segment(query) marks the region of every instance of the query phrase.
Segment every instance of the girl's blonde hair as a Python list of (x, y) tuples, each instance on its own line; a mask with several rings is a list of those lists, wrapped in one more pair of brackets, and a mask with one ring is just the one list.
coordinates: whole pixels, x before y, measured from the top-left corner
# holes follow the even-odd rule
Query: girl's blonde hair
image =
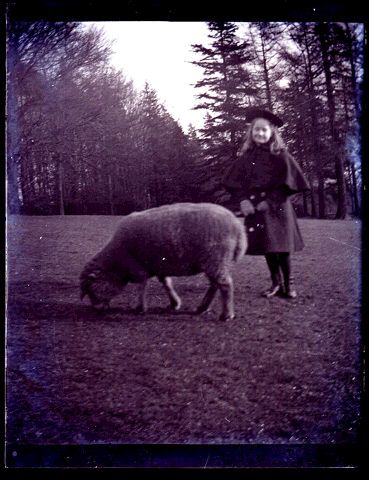
[[(276, 126), (275, 126), (267, 120), (271, 128), (272, 132), (270, 146), (270, 150), (272, 154), (280, 154), (281, 150), (285, 148), (284, 142)], [(249, 150), (255, 143), (252, 138), (252, 130), (257, 119), (256, 117), (251, 123), (248, 128), (245, 135), (245, 139), (243, 144), (240, 150), (238, 156), (242, 155), (245, 151)]]

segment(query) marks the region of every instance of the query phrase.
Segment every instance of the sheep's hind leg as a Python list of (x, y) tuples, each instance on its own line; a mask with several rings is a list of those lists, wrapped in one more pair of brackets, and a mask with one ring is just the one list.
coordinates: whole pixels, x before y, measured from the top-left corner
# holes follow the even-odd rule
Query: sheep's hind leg
[(235, 317), (234, 310), (234, 293), (232, 277), (228, 274), (221, 274), (217, 279), (218, 285), (221, 292), (222, 300), (222, 312), (220, 316), (220, 320), (225, 321), (233, 319)]
[(210, 305), (214, 298), (218, 288), (218, 285), (215, 281), (210, 279), (210, 285), (201, 303), (198, 308), (197, 307), (196, 313), (200, 314), (207, 311)]
[(180, 309), (181, 305), (181, 300), (174, 288), (173, 285), (172, 281), (170, 277), (159, 277), (159, 280), (163, 285), (168, 295), (170, 300), (170, 304), (169, 308), (176, 311)]
[(134, 310), (137, 313), (145, 313), (147, 310), (147, 301), (146, 290), (147, 282), (145, 279), (144, 281), (139, 283), (138, 286), (138, 292), (139, 302), (137, 306)]

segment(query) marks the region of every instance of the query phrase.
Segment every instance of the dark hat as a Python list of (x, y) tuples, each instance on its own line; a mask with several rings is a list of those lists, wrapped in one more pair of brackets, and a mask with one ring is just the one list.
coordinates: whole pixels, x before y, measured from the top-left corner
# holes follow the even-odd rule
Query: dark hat
[(276, 115), (269, 111), (265, 109), (254, 107), (250, 107), (246, 112), (246, 120), (250, 122), (254, 120), (256, 118), (263, 118), (267, 120), (277, 127), (281, 127), (284, 123), (282, 119)]

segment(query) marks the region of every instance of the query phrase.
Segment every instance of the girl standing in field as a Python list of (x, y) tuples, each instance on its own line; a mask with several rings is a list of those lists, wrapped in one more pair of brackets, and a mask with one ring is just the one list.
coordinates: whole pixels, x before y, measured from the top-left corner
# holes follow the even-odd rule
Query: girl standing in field
[(248, 111), (247, 121), (251, 122), (246, 135), (246, 139), (239, 153), (238, 158), (227, 172), (222, 183), (225, 188), (240, 205), (241, 210), (245, 217), (245, 224), (249, 245), (246, 253), (252, 255), (264, 255), (271, 274), (272, 286), (262, 294), (268, 298), (279, 295), (294, 299), (297, 295), (292, 283), (290, 253), (301, 250), (304, 246), (294, 210), (290, 199), (291, 195), (309, 188), (308, 184), (299, 166), (288, 152), (278, 131), (278, 127), (283, 126), (283, 121), (276, 115), (266, 110), (258, 108), (253, 108)]

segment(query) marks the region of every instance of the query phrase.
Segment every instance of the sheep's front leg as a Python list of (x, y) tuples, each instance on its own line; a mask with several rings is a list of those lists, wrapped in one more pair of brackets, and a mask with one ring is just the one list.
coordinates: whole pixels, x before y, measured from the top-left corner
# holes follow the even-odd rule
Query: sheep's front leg
[(215, 296), (218, 287), (217, 283), (213, 280), (210, 279), (210, 285), (201, 303), (198, 308), (197, 307), (196, 313), (200, 314), (208, 310), (209, 307)]
[(135, 310), (138, 313), (145, 313), (147, 310), (147, 299), (146, 292), (147, 280), (144, 280), (138, 284), (138, 304)]
[(170, 308), (174, 310), (179, 310), (181, 306), (181, 300), (174, 288), (173, 285), (172, 281), (170, 277), (159, 277), (159, 280), (163, 285), (169, 297), (170, 301)]
[(222, 298), (222, 312), (220, 316), (220, 320), (225, 321), (235, 318), (234, 309), (234, 293), (232, 277), (228, 273), (220, 275), (217, 279), (218, 285), (220, 289)]

